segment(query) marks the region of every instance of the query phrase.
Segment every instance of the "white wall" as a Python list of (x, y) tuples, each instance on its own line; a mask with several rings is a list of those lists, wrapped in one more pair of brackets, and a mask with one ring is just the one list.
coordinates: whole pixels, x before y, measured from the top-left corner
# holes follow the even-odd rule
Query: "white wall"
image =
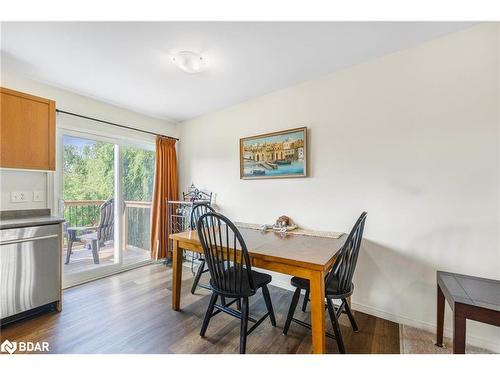
[[(166, 121), (146, 116), (67, 91), (34, 81), (17, 73), (13, 68), (4, 63), (1, 72), (1, 86), (39, 96), (55, 100), (57, 108), (63, 110), (143, 129), (150, 131), (173, 136), (177, 136), (177, 125)], [(54, 172), (40, 172), (4, 169), (0, 169), (0, 209), (52, 208), (54, 199), (50, 175)], [(132, 131), (124, 130), (104, 124), (68, 116), (63, 114), (56, 117), (57, 130), (64, 128), (99, 134), (104, 136), (117, 137), (139, 141), (154, 142), (154, 136)], [(44, 202), (33, 202), (30, 195), (30, 201), (22, 203), (11, 203), (10, 198), (11, 191), (32, 191), (34, 190), (43, 191), (45, 198)], [(56, 168), (59, 169), (60, 165), (56, 160)]]
[[(187, 187), (192, 182), (217, 193), (217, 205), (234, 220), (268, 224), (281, 214), (287, 214), (302, 227), (323, 230), (349, 230), (362, 210), (368, 210), (366, 230), (355, 279), (356, 289), (353, 299), (355, 308), (396, 321), (431, 329), (435, 323), (436, 269), (500, 279), (500, 257), (498, 232), (499, 154), (499, 46), (500, 30), (498, 24), (485, 24), (337, 72), (331, 75), (266, 95), (180, 124), (180, 160), (181, 188)], [(309, 128), (310, 150), (310, 177), (302, 179), (239, 180), (239, 138), (304, 125)], [(468, 336), (469, 341), (500, 352), (500, 329), (470, 322)]]
[[(0, 169), (0, 209), (5, 210), (13, 210), (29, 208), (38, 209), (47, 208), (47, 175), (48, 174), (36, 171), (25, 171), (21, 172), (13, 170), (8, 170)], [(14, 191), (29, 192), (27, 195), (29, 201), (20, 203), (12, 203), (10, 194)], [(43, 192), (44, 200), (40, 202), (34, 202), (31, 194), (35, 191), (39, 191)]]

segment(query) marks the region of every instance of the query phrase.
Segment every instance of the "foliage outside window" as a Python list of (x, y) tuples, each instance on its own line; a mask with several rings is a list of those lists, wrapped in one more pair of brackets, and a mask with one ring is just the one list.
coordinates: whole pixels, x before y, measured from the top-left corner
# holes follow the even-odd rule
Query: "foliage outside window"
[[(63, 149), (63, 196), (65, 201), (104, 201), (114, 197), (114, 144), (68, 136), (64, 136)], [(122, 153), (122, 183), (123, 201), (128, 202), (151, 202), (153, 190), (155, 154), (153, 151), (131, 146), (124, 146), (120, 149)], [(129, 241), (144, 249), (149, 248), (149, 224), (151, 212), (150, 208), (129, 208), (126, 213), (129, 217), (128, 224)], [(65, 217), (68, 226), (95, 226), (99, 220), (99, 203), (93, 203), (85, 205), (83, 204), (71, 207), (67, 205), (65, 211)]]

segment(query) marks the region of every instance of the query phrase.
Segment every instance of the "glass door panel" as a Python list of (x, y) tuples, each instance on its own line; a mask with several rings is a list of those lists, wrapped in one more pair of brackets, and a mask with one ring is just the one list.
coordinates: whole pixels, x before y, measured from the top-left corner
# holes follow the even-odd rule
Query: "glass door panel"
[(151, 211), (154, 177), (155, 152), (153, 144), (135, 145), (126, 144), (122, 141), (63, 129), (58, 140), (58, 160), (63, 166), (57, 176), (56, 195), (60, 200), (59, 212), (64, 215), (66, 222), (64, 226), (63, 277), (63, 286), (67, 287), (150, 262)]
[(123, 233), (123, 253), (122, 257), (124, 266), (141, 263), (150, 260), (151, 207), (153, 190), (155, 154), (153, 150), (135, 146), (121, 146), (122, 158), (122, 190), (124, 206), (124, 213), (122, 235)]
[(114, 239), (115, 223), (114, 203), (115, 193), (115, 144), (98, 140), (66, 135), (62, 135), (63, 171), (62, 177), (63, 189), (62, 188), (64, 215), (66, 222), (64, 228), (64, 241), (63, 266), (64, 278), (69, 280), (73, 283), (93, 278), (99, 273), (99, 269), (114, 265), (118, 262)]

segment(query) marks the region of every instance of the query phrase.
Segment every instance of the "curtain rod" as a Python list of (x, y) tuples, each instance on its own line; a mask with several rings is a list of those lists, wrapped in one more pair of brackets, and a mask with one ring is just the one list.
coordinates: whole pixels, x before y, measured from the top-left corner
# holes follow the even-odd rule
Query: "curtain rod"
[(55, 112), (82, 118), (84, 118), (85, 119), (103, 123), (114, 126), (127, 129), (136, 131), (162, 137), (173, 139), (177, 141), (179, 141), (179, 139), (177, 138), (162, 134), (160, 134), (140, 129), (128, 126), (115, 123), (103, 120), (74, 113), (58, 109), (57, 108)]

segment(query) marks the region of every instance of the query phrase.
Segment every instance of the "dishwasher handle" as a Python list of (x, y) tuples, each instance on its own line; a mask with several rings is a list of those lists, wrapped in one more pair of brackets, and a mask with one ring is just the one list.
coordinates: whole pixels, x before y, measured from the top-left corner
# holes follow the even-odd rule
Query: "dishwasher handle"
[(4, 241), (0, 242), (0, 246), (13, 244), (27, 242), (32, 242), (32, 241), (48, 239), (53, 238), (57, 238), (58, 236), (58, 234), (54, 234), (50, 235), (42, 236), (26, 238), (9, 240)]

